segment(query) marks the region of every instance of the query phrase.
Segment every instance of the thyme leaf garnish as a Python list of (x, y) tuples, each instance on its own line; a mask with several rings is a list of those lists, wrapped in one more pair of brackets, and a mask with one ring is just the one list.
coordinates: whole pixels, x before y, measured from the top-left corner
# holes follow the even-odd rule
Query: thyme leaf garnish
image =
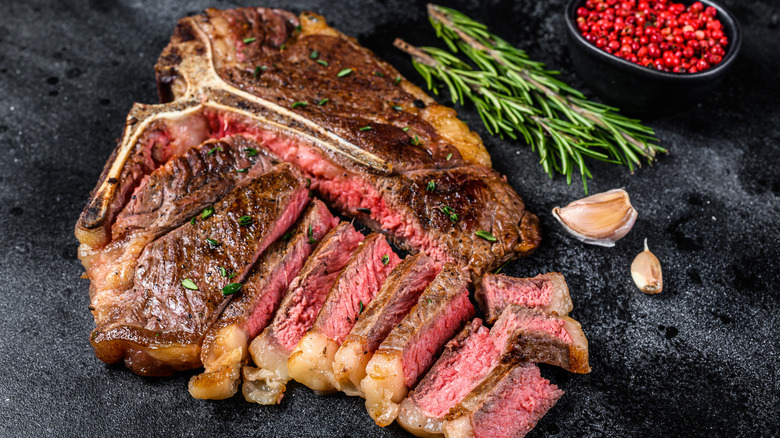
[(481, 231), (476, 231), (475, 234), (476, 235), (481, 238), (490, 242), (494, 242), (498, 240), (490, 233), (485, 231), (479, 230)]
[(223, 296), (227, 296), (232, 295), (239, 291), (241, 289), (242, 285), (241, 283), (231, 283), (222, 288), (222, 292)]
[(450, 207), (446, 205), (442, 205), (438, 207), (443, 213), (447, 215), (452, 222), (457, 222), (459, 219), (459, 215)]

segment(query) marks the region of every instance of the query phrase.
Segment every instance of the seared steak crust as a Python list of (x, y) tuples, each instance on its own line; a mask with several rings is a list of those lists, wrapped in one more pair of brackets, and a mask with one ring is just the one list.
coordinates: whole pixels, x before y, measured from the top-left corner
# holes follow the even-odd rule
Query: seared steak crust
[(491, 329), (491, 333), (495, 332), (495, 337), (504, 339), (506, 347), (505, 354), (519, 362), (528, 361), (555, 365), (575, 373), (589, 373), (591, 369), (589, 363), (588, 342), (581, 328), (580, 323), (567, 316), (560, 316), (546, 313), (537, 309), (527, 308), (514, 304), (507, 307)]
[[(178, 227), (224, 196), (236, 183), (248, 176), (254, 176), (269, 169), (276, 161), (261, 149), (257, 143), (242, 137), (228, 137), (221, 141), (206, 142), (186, 150), (183, 154), (172, 158), (145, 177), (135, 190), (127, 204), (119, 212), (112, 231), (113, 241), (107, 246), (96, 248), (86, 244), (81, 245), (79, 255), (91, 281), (90, 290), (91, 304), (96, 323), (100, 325), (125, 291), (132, 286), (138, 257), (146, 245), (161, 235)], [(143, 147), (140, 156), (160, 154)], [(246, 150), (258, 150), (257, 154), (250, 157)]]
[[(173, 370), (193, 368), (199, 365), (198, 353), (202, 336), (228, 302), (221, 289), (229, 283), (243, 281), (259, 254), (296, 219), (306, 202), (307, 191), (300, 175), (291, 165), (285, 163), (237, 188), (215, 205), (213, 215), (182, 226), (148, 245), (139, 258), (132, 289), (126, 292), (120, 305), (115, 307), (113, 317), (94, 331), (91, 340), (99, 359), (109, 363), (124, 360), (129, 367), (141, 374), (164, 374)], [(159, 350), (173, 349), (177, 353), (168, 361), (160, 357)], [(251, 223), (244, 225), (238, 219), (250, 215)], [(237, 274), (231, 280), (222, 275), (220, 267), (228, 274)]]
[[(236, 136), (205, 142), (199, 146), (188, 149), (183, 154), (172, 159), (146, 177), (135, 190), (130, 199), (118, 215), (112, 229), (113, 240), (139, 229), (157, 235), (183, 223), (215, 200), (221, 198), (239, 181), (248, 176), (254, 176), (266, 172), (279, 161), (267, 155), (266, 149), (258, 149), (258, 144), (242, 136)], [(257, 150), (259, 154), (251, 155), (246, 151)]]

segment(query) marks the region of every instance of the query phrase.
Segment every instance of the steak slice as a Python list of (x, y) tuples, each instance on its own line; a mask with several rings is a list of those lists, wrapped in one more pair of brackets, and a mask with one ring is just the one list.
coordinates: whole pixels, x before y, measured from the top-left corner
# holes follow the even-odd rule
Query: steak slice
[[(121, 298), (122, 305), (115, 308), (116, 314), (95, 329), (90, 339), (98, 357), (109, 364), (122, 361), (136, 373), (146, 375), (162, 375), (199, 366), (200, 345), (205, 332), (216, 319), (228, 301), (220, 290), (230, 282), (242, 282), (259, 255), (296, 220), (308, 201), (308, 191), (298, 171), (286, 162), (238, 187), (215, 205), (213, 216), (184, 225), (147, 245), (139, 258), (132, 287)], [(231, 281), (220, 275), (220, 268), (237, 275)], [(243, 224), (239, 219), (245, 216), (251, 217), (251, 223)]]
[(442, 268), (422, 253), (408, 257), (395, 267), (383, 284), (381, 289), (363, 312), (335, 355), (333, 364), (334, 376), (339, 390), (349, 395), (364, 396), (359, 384), (366, 375), (365, 368), (374, 353), (390, 332), (408, 313), (417, 302), (420, 295)]
[(290, 356), (287, 364), (290, 376), (297, 381), (320, 393), (332, 392), (337, 388), (333, 368), (334, 355), (356, 322), (365, 307), (369, 305), (390, 273), (401, 261), (381, 234), (370, 234), (360, 245), (330, 290), (324, 303), (312, 327), (300, 341)]
[(365, 237), (349, 223), (342, 222), (330, 231), (322, 240), (307, 261), (298, 276), (293, 280), (272, 321), (251, 343), (249, 349), (252, 358), (256, 367), (243, 367), (244, 384), (242, 390), (246, 400), (262, 404), (275, 404), (280, 402), (290, 378), (287, 367), (287, 360), (295, 347), (308, 329), (312, 326), (333, 284), (350, 259), (352, 254)]
[(515, 364), (510, 362), (498, 365), (448, 414), (443, 429), (445, 435), (449, 438), (510, 438), (523, 437), (536, 426), (537, 422), (552, 408), (564, 392), (541, 376), (538, 366), (532, 363)]
[(430, 370), (415, 388), (401, 404), (397, 420), (402, 427), (417, 436), (441, 436), (446, 414), (472, 390), (477, 386), (494, 365), (500, 352), (486, 327), (482, 326), (482, 321), (476, 317), (458, 335), (447, 343), (442, 354)]
[(581, 328), (580, 323), (567, 316), (559, 316), (545, 313), (536, 309), (531, 309), (516, 305), (510, 305), (504, 311), (491, 330), (496, 338), (507, 336), (512, 338), (508, 343), (511, 347), (511, 354), (521, 361), (527, 361), (538, 362), (558, 366), (574, 373), (589, 373), (591, 369), (588, 360), (588, 342)]
[(493, 324), (507, 306), (513, 304), (539, 309), (547, 312), (564, 316), (568, 314), (573, 307), (568, 287), (564, 278), (560, 273), (553, 272), (530, 278), (517, 278), (499, 274), (485, 274), (475, 295), (486, 316), (487, 323)]
[(235, 296), (205, 335), (201, 351), (201, 360), (205, 368), (205, 373), (190, 378), (189, 391), (194, 397), (204, 399), (221, 399), (232, 397), (237, 391), (242, 363), (248, 358), (248, 345), (267, 325), (292, 281), (298, 274), (317, 244), (338, 221), (321, 201), (315, 199), (309, 203), (309, 207), (292, 229), (267, 249), (258, 260), (252, 272), (245, 281), (240, 293)]
[(420, 296), (418, 302), (404, 318), (400, 324), (394, 328), (380, 346), (366, 367), (366, 376), (360, 384), (366, 398), (366, 408), (377, 424), (384, 427), (392, 423), (398, 414), (399, 404), (433, 363), (447, 341), (451, 339), (474, 313), (474, 308), (469, 299), (467, 275), (452, 264), (445, 264), (441, 271)]
[[(114, 307), (125, 305), (120, 299), (126, 291), (132, 287), (136, 265), (141, 252), (147, 244), (166, 232), (178, 227), (226, 194), (234, 185), (248, 176), (253, 177), (268, 170), (277, 162), (262, 149), (250, 157), (246, 152), (249, 148), (258, 147), (257, 143), (240, 136), (228, 137), (221, 141), (208, 141), (187, 150), (156, 169), (142, 180), (131, 196), (130, 200), (118, 214), (112, 233), (115, 239), (107, 246), (94, 250), (85, 245), (80, 247), (80, 257), (87, 270), (87, 275), (91, 282), (91, 305), (97, 326), (110, 315)], [(154, 153), (147, 149), (142, 155)], [(245, 168), (247, 172), (236, 172)]]

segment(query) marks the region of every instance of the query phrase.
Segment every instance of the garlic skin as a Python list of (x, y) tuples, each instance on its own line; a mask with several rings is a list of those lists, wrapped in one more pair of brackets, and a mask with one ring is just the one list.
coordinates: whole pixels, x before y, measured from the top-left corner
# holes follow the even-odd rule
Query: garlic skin
[(655, 255), (648, 250), (647, 239), (644, 240), (644, 251), (637, 255), (633, 261), (631, 267), (631, 274), (634, 282), (641, 291), (647, 294), (655, 294), (660, 293), (663, 289), (663, 282), (661, 266), (659, 261)]
[(631, 204), (628, 194), (624, 189), (620, 188), (590, 196), (573, 202), (564, 207), (555, 207), (552, 211), (553, 215), (569, 233), (582, 242), (589, 244), (607, 247), (613, 247), (616, 241), (624, 237), (632, 228), (638, 216), (637, 212)]

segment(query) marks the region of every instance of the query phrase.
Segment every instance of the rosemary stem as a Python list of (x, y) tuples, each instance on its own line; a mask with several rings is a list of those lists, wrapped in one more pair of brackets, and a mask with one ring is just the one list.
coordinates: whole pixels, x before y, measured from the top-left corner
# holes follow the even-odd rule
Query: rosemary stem
[[(482, 51), (497, 63), (507, 69), (513, 70), (549, 99), (555, 101), (581, 115), (602, 128), (608, 130), (610, 129), (606, 122), (597, 116), (591, 111), (579, 105), (568, 96), (563, 96), (555, 92), (545, 85), (536, 80), (527, 69), (507, 64), (503, 57), (494, 49), (486, 46), (465, 32), (454, 23), (446, 13), (433, 4), (428, 4), (427, 8), (430, 17), (439, 22), (455, 33), (465, 44), (475, 50)], [(618, 130), (619, 135), (636, 147), (645, 157), (652, 159), (657, 154), (654, 149), (622, 130)]]
[(399, 38), (396, 38), (393, 44), (397, 48), (403, 51), (412, 56), (419, 62), (423, 64), (433, 68), (438, 68), (442, 65), (432, 57), (426, 53), (421, 49), (410, 44)]
[[(433, 58), (422, 49), (412, 45), (397, 37), (394, 42), (394, 46), (412, 56), (416, 61), (420, 63), (447, 74), (454, 76), (459, 75), (455, 71)], [(467, 79), (466, 85), (476, 94), (484, 97), (485, 94), (479, 85)], [(530, 118), (549, 133), (551, 128), (547, 126), (547, 119), (543, 117), (535, 116)], [(534, 113), (534, 109), (528, 105), (515, 103), (516, 106), (524, 109), (529, 113)], [(500, 96), (503, 98), (509, 97), (507, 96)]]

